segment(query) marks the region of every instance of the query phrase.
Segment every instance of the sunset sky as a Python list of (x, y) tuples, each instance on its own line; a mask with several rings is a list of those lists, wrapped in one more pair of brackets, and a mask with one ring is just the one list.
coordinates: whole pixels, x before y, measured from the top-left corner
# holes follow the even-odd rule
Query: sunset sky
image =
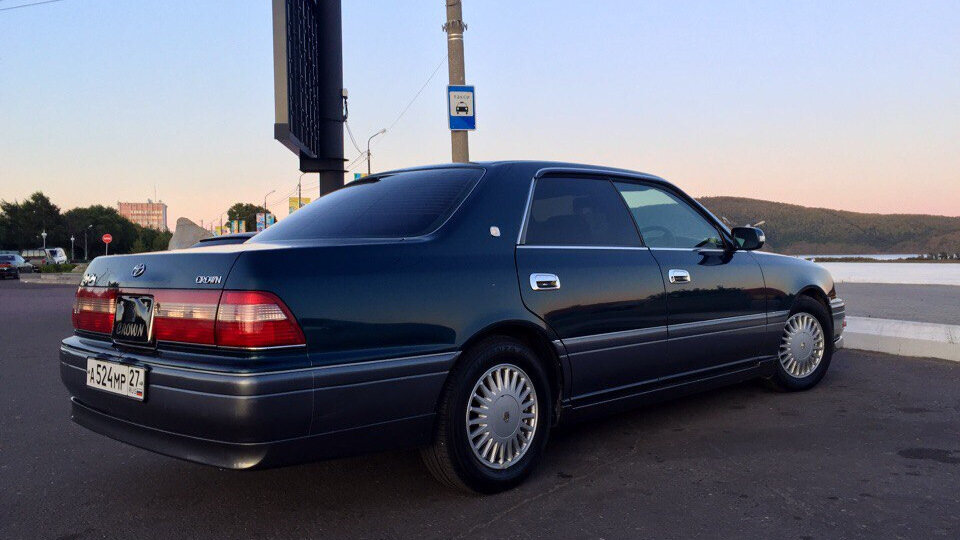
[[(469, 135), (472, 160), (547, 159), (617, 166), (662, 175), (694, 195), (731, 195), (866, 212), (960, 215), (960, 2), (693, 2), (464, 0), (467, 83), (476, 85), (477, 131)], [(62, 208), (145, 200), (156, 192), (169, 206), (171, 228), (180, 215), (208, 223), (236, 201), (260, 203), (271, 189), (270, 208), (282, 217), (299, 175), (297, 159), (273, 137), (272, 27), (269, 0), (175, 1), (65, 0), (19, 9), (9, 9), (34, 0), (0, 0), (0, 200), (15, 200), (42, 189)], [(446, 122), (444, 4), (441, 0), (369, 1), (343, 0), (344, 82), (350, 93), (350, 125), (361, 146), (378, 129), (394, 125), (373, 147), (374, 171), (451, 160)], [(401, 119), (398, 115), (440, 64), (440, 69)], [(316, 176), (306, 175), (305, 195), (316, 195)], [(358, 154), (347, 139), (348, 160)]]

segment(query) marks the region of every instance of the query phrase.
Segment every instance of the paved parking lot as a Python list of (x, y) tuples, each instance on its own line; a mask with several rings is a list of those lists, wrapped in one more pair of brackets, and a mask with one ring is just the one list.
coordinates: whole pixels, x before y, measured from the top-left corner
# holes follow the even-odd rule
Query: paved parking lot
[(854, 316), (936, 323), (941, 324), (960, 325), (960, 286), (940, 285), (880, 284), (868, 283), (838, 283), (836, 287), (838, 295), (847, 302), (847, 315)]
[(520, 489), (488, 498), (451, 493), (430, 478), (414, 452), (394, 452), (274, 470), (247, 472), (224, 471), (165, 458), (103, 438), (70, 423), (67, 396), (58, 379), (57, 340), (70, 332), (69, 310), (73, 288), (0, 282), (0, 538), (93, 538), (398, 537), (811, 538), (957, 538), (960, 534), (960, 364), (842, 350), (821, 386), (804, 394), (776, 394), (754, 384), (741, 385), (567, 429), (552, 438), (544, 465)]

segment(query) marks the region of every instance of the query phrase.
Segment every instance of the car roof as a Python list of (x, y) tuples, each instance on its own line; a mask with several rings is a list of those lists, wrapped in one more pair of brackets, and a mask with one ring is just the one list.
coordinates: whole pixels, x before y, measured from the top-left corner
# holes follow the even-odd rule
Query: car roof
[(532, 176), (543, 170), (554, 169), (558, 172), (564, 170), (587, 173), (602, 173), (637, 177), (652, 181), (669, 184), (665, 179), (648, 173), (613, 167), (567, 162), (532, 160), (504, 160), (500, 161), (486, 161), (462, 163), (450, 163), (419, 166), (380, 172), (372, 176), (443, 168), (461, 168), (482, 167), (486, 169), (498, 169), (510, 167), (521, 168), (520, 176)]

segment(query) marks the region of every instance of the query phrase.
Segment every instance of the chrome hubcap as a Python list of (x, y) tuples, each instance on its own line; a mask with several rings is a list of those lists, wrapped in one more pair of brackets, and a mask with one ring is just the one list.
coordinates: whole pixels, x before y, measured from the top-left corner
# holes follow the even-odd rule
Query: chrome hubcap
[(518, 367), (510, 364), (500, 364), (487, 371), (474, 386), (467, 404), (466, 419), (466, 430), (474, 454), (485, 466), (496, 469), (505, 469), (519, 461), (528, 449), (537, 429), (538, 400), (536, 390), (526, 373)]
[(822, 328), (818, 320), (808, 313), (797, 313), (790, 317), (786, 322), (778, 354), (780, 363), (786, 372), (796, 378), (802, 378), (813, 372), (819, 365), (823, 357), (825, 348), (825, 340)]

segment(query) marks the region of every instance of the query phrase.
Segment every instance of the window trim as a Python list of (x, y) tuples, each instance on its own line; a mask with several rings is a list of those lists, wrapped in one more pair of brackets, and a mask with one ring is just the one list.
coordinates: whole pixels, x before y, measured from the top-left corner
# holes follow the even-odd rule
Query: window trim
[[(618, 182), (633, 184), (664, 191), (677, 198), (679, 202), (685, 204), (697, 215), (704, 219), (706, 223), (716, 231), (724, 247), (720, 248), (714, 247), (694, 247), (688, 248), (658, 247), (648, 246), (652, 249), (656, 249), (682, 251), (710, 251), (725, 252), (734, 250), (732, 242), (729, 238), (726, 230), (717, 226), (716, 220), (698, 203), (690, 197), (674, 186), (667, 184), (663, 184), (641, 180), (617, 180), (611, 179), (614, 183)], [(630, 215), (638, 229), (638, 234), (642, 237), (642, 233), (639, 232), (639, 226), (631, 210)]]
[[(516, 245), (519, 247), (569, 249), (647, 249), (639, 232), (636, 222), (613, 183), (612, 179), (602, 171), (582, 169), (546, 168), (537, 172), (531, 180), (524, 211), (521, 221)], [(588, 245), (526, 245), (526, 236), (529, 225), (533, 199), (538, 181), (546, 176), (553, 177), (560, 177), (572, 179), (586, 179), (610, 183), (611, 188), (616, 192), (634, 228), (639, 244), (635, 245), (616, 245), (618, 244), (592, 246)]]
[[(687, 204), (717, 230), (726, 247), (723, 248), (649, 248), (637, 230), (641, 243), (640, 249), (663, 249), (689, 251), (710, 251), (723, 252), (736, 250), (735, 244), (727, 228), (711, 213), (701, 204), (681, 190), (664, 179), (651, 175), (626, 171), (597, 169), (586, 167), (545, 167), (538, 170), (530, 180), (530, 185), (517, 239), (516, 246), (526, 246), (526, 236), (534, 191), (537, 180), (546, 176), (568, 175), (572, 177), (579, 177), (602, 178), (612, 182), (623, 181), (660, 188), (669, 191)], [(627, 208), (634, 225), (638, 227), (632, 214)], [(618, 248), (625, 248), (636, 249), (638, 246), (622, 246)], [(617, 249), (618, 246), (603, 246), (609, 249)], [(571, 247), (569, 246), (552, 246), (556, 247)]]

